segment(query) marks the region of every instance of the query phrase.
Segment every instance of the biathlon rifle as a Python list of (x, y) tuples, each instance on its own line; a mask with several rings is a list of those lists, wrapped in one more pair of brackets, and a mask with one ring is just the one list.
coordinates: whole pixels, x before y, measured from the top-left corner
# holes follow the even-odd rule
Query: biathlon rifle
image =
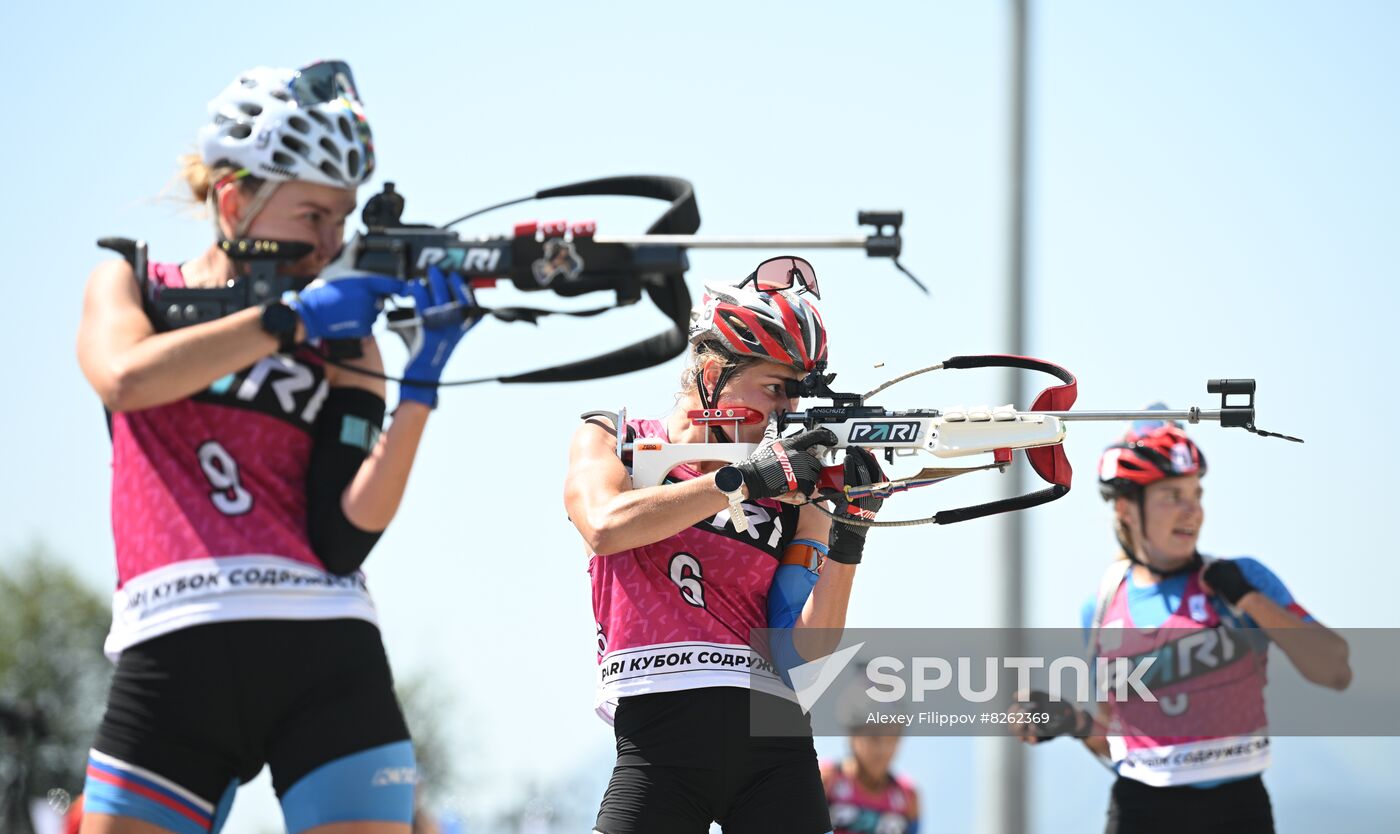
[[(613, 304), (584, 310), (448, 305), (421, 312), (408, 308), (389, 311), (391, 329), (490, 316), (502, 321), (535, 323), (549, 315), (590, 317), (649, 298), (669, 320), (664, 331), (614, 351), (536, 371), (439, 384), (439, 387), (493, 381), (511, 383), (571, 381), (617, 375), (657, 365), (686, 350), (691, 301), (684, 279), (689, 249), (863, 249), (870, 257), (887, 257), (926, 293), (926, 288), (900, 264), (902, 211), (859, 211), (857, 224), (874, 227), (867, 235), (823, 237), (703, 237), (695, 234), (701, 221), (693, 185), (682, 178), (638, 175), (596, 179), (550, 188), (474, 211), (439, 226), (402, 221), (405, 199), (391, 181), (367, 201), (361, 216), (365, 229), (352, 237), (338, 258), (317, 277), (326, 280), (373, 273), (405, 279), (424, 279), (430, 267), (461, 274), (477, 289), (493, 287), (502, 279), (524, 292), (549, 292), (571, 298), (602, 291), (614, 293)], [(146, 280), (146, 244), (124, 238), (103, 238), (98, 245), (121, 252), (133, 265), (149, 315), (157, 330), (168, 330), (208, 321), (279, 297), (286, 290), (295, 288), (291, 279), (278, 273), (278, 264), (302, 258), (310, 250), (306, 244), (266, 240), (223, 241), (223, 249), (240, 267), (240, 277), (217, 289), (156, 288)], [(643, 235), (599, 236), (595, 222), (518, 223), (510, 236), (463, 238), (450, 227), (479, 215), (529, 201), (572, 196), (623, 196), (662, 200), (669, 204)], [(358, 356), (358, 343), (331, 343), (331, 359)]]
[[(439, 227), (402, 222), (404, 199), (391, 182), (367, 202), (362, 217), (367, 230), (352, 239), (341, 258), (322, 275), (330, 280), (339, 275), (376, 274), (422, 280), (431, 266), (464, 276), (477, 288), (493, 287), (503, 279), (522, 292), (548, 291), (565, 298), (603, 291), (614, 294), (612, 305), (580, 310), (450, 305), (427, 311), (399, 310), (389, 313), (390, 327), (408, 327), (421, 318), (427, 324), (489, 316), (507, 322), (536, 322), (548, 315), (589, 317), (638, 302), (645, 294), (668, 318), (666, 330), (615, 351), (531, 372), (446, 383), (439, 386), (494, 381), (506, 383), (573, 381), (617, 375), (657, 365), (681, 354), (687, 348), (687, 331), (692, 304), (684, 279), (689, 249), (863, 249), (870, 257), (887, 257), (922, 289), (923, 285), (900, 264), (902, 211), (858, 212), (858, 224), (875, 227), (871, 234), (845, 237), (703, 237), (695, 234), (701, 222), (693, 186), (685, 179), (657, 176), (622, 176), (585, 181), (543, 190), (466, 214)], [(450, 227), (475, 216), (528, 201), (575, 196), (625, 196), (663, 200), (670, 204), (642, 235), (600, 236), (595, 222), (518, 223), (510, 236), (462, 238)]]
[[(838, 440), (832, 448), (818, 447), (821, 452), (855, 446), (883, 452), (887, 462), (926, 451), (942, 461), (981, 457), (980, 463), (961, 466), (939, 463), (907, 476), (862, 486), (846, 487), (841, 464), (825, 467), (812, 502), (843, 496), (850, 500), (871, 496), (884, 497), (972, 472), (1004, 469), (1013, 463), (1013, 451), (1021, 450), (1032, 468), (1049, 486), (1028, 494), (940, 512), (919, 520), (875, 521), (832, 515), (837, 521), (862, 526), (907, 526), (919, 524), (947, 524), (1038, 506), (1061, 498), (1071, 490), (1072, 469), (1063, 449), (1067, 423), (1078, 421), (1182, 420), (1191, 423), (1210, 422), (1298, 442), (1302, 439), (1258, 429), (1255, 425), (1255, 379), (1210, 379), (1206, 391), (1222, 397), (1218, 410), (1071, 411), (1078, 394), (1076, 377), (1061, 366), (1037, 358), (1003, 355), (960, 356), (899, 376), (864, 394), (837, 393), (829, 387), (836, 375), (825, 373), (824, 363), (801, 380), (789, 381), (789, 397), (828, 399), (830, 403), (776, 414), (767, 431), (770, 438), (793, 426), (830, 428)], [(1037, 394), (1030, 409), (1021, 412), (1012, 406), (895, 410), (867, 404), (871, 397), (898, 383), (931, 371), (997, 367), (1037, 371), (1052, 375), (1062, 382)], [(759, 443), (669, 443), (659, 438), (631, 437), (619, 430), (616, 451), (630, 465), (633, 487), (659, 485), (676, 465), (702, 461), (738, 462), (753, 454)], [(762, 422), (762, 414), (747, 408), (720, 408), (688, 411), (689, 418), (698, 425), (729, 427)], [(740, 532), (747, 527), (747, 519), (732, 519)], [(1230, 397), (1247, 397), (1247, 402), (1231, 404)], [(617, 416), (617, 425), (625, 426), (625, 411)]]

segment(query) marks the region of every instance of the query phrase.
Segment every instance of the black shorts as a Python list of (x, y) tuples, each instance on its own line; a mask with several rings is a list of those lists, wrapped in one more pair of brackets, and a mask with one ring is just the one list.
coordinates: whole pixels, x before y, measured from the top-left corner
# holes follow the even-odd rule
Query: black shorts
[(1270, 799), (1261, 778), (1256, 776), (1208, 788), (1198, 788), (1189, 786), (1153, 787), (1121, 776), (1113, 785), (1105, 834), (1180, 834), (1187, 832), (1198, 834), (1272, 834), (1274, 829)]
[(182, 629), (132, 646), (121, 653), (94, 749), (105, 756), (164, 777), (210, 803), (218, 803), (233, 781), (248, 782), (267, 764), (279, 797), (314, 769), (343, 757), (409, 739), (377, 627), (358, 619), (298, 621), (260, 620), (214, 623)]
[[(712, 822), (719, 822), (727, 834), (824, 834), (832, 828), (809, 726), (795, 703), (733, 687), (716, 687), (620, 698), (615, 721), (618, 759), (594, 827), (603, 834), (706, 834)], [(794, 737), (755, 737), (750, 734), (750, 698), (808, 729), (805, 735)]]

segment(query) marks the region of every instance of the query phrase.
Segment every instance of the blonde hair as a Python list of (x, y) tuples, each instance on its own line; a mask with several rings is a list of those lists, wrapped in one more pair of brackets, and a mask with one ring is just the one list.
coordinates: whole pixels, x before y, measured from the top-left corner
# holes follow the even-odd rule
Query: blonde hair
[(741, 372), (745, 369), (764, 361), (755, 357), (740, 357), (709, 342), (701, 342), (693, 347), (690, 353), (689, 361), (682, 373), (680, 395), (687, 395), (696, 390), (698, 378), (708, 364), (714, 363), (720, 371), (733, 368), (735, 373)]
[[(185, 182), (195, 203), (202, 205), (206, 203), (214, 186), (223, 179), (241, 170), (240, 166), (228, 163), (222, 163), (212, 166), (206, 164), (199, 153), (192, 152), (181, 155), (178, 159), (180, 170), (178, 177)], [(262, 183), (260, 179), (250, 176), (245, 176), (237, 181), (240, 188), (247, 192), (255, 192)]]

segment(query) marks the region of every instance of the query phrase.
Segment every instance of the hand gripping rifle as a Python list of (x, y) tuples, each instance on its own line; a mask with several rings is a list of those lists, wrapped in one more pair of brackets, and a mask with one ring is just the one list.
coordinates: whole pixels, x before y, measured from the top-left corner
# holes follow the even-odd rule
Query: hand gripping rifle
[[(1077, 396), (1077, 379), (1066, 368), (1040, 359), (1005, 355), (959, 356), (897, 377), (862, 395), (834, 392), (829, 385), (836, 378), (821, 366), (801, 380), (789, 382), (789, 396), (829, 400), (830, 404), (809, 407), (805, 411), (779, 412), (770, 427), (770, 438), (790, 426), (831, 428), (838, 439), (833, 449), (856, 446), (883, 451), (887, 461), (927, 451), (942, 461), (983, 456), (983, 462), (968, 466), (935, 465), (908, 476), (850, 488), (843, 483), (843, 466), (826, 466), (812, 501), (820, 501), (844, 495), (849, 501), (873, 495), (882, 498), (916, 487), (932, 485), (969, 472), (1006, 469), (1012, 463), (1014, 450), (1022, 450), (1034, 471), (1049, 485), (1044, 489), (1019, 496), (938, 512), (926, 518), (897, 521), (875, 521), (832, 515), (837, 521), (860, 526), (903, 526), (953, 523), (1037, 506), (1059, 499), (1070, 491), (1073, 471), (1063, 450), (1067, 423), (1075, 421), (1127, 421), (1147, 419), (1219, 422), (1224, 427), (1240, 427), (1256, 434), (1303, 442), (1297, 438), (1260, 430), (1255, 426), (1254, 379), (1218, 379), (1207, 382), (1208, 393), (1222, 396), (1218, 410), (1071, 411)], [(994, 367), (1039, 371), (1058, 378), (1061, 384), (1044, 389), (1025, 412), (1010, 406), (896, 410), (866, 404), (871, 397), (900, 382), (931, 371)], [(675, 444), (654, 438), (627, 438), (620, 431), (617, 450), (624, 461), (631, 460), (633, 485), (639, 487), (660, 484), (677, 464), (698, 461), (737, 462), (754, 453), (759, 443), (709, 443)], [(699, 424), (737, 425), (759, 423), (763, 416), (749, 409), (716, 408), (689, 412), (690, 419)], [(1230, 404), (1230, 396), (1247, 396), (1247, 403)], [(733, 519), (741, 531), (747, 520)]]

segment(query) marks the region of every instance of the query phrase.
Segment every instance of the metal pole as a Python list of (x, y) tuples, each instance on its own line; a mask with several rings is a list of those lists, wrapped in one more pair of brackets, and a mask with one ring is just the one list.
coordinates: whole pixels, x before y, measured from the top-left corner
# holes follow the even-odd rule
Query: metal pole
[[(1026, 154), (1027, 21), (1029, 0), (1011, 0), (1010, 137), (1007, 263), (1007, 353), (1026, 356), (1024, 243), (1026, 222), (1025, 190)], [(981, 799), (976, 829), (983, 834), (1024, 834), (1026, 830), (1026, 762), (1021, 744), (1010, 738), (982, 738), (979, 774)], [(1024, 513), (1007, 513), (1002, 520), (1004, 538), (998, 559), (999, 575), (994, 575), (994, 626), (1006, 629), (1020, 629), (1024, 624)], [(1008, 371), (1003, 401), (1017, 403), (1023, 401), (1019, 374)], [(1023, 473), (1026, 465), (1011, 466), (1011, 477), (1007, 479), (1008, 495), (1021, 495), (1026, 489)], [(1016, 651), (1015, 646), (1004, 642), (1003, 650)]]

